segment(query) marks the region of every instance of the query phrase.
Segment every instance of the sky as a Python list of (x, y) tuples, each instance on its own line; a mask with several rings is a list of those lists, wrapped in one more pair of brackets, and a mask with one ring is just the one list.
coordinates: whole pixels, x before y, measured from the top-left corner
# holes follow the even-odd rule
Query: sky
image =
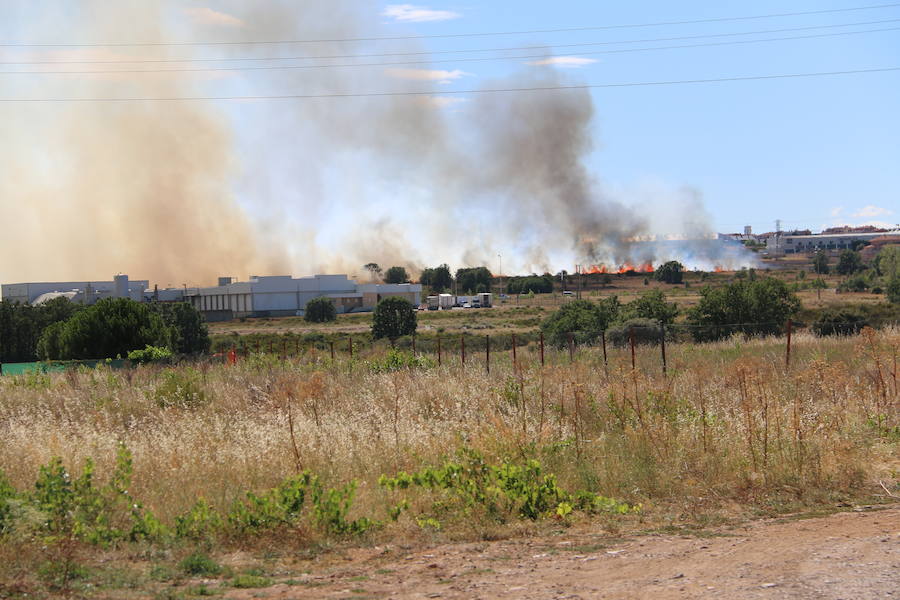
[[(701, 190), (716, 229), (722, 233), (752, 225), (756, 231), (771, 231), (779, 218), (784, 226), (815, 229), (846, 223), (900, 224), (900, 115), (895, 111), (900, 94), (900, 72), (865, 75), (659, 87), (593, 90), (598, 146), (589, 164), (609, 185), (633, 190), (647, 187), (688, 185)], [(717, 78), (894, 67), (900, 65), (900, 29), (882, 32), (762, 43), (599, 55), (559, 50), (559, 54), (572, 57), (568, 69), (576, 82), (603, 83)], [(708, 2), (700, 1), (578, 2), (525, 1), (423, 4), (433, 14), (399, 10), (384, 19), (401, 31), (427, 35), (474, 31), (506, 31), (683, 21), (871, 6), (879, 2), (815, 1)], [(568, 44), (732, 33), (900, 19), (900, 5), (881, 9), (741, 21), (488, 38), (503, 45)], [(441, 69), (470, 73), (446, 85), (447, 89), (470, 87), (475, 79), (490, 78), (515, 66), (503, 63), (445, 64)], [(898, 22), (730, 38), (737, 41), (898, 27)], [(428, 45), (436, 50), (480, 46), (484, 40), (449, 40), (434, 40)], [(731, 41), (711, 39), (614, 45), (613, 49)]]
[[(0, 8), (0, 62), (87, 61), (77, 65), (2, 65), (0, 77), (0, 99), (208, 97), (205, 102), (82, 103), (0, 102), (0, 280), (44, 279), (75, 271), (95, 278), (113, 269), (170, 281), (208, 279), (231, 264), (240, 278), (250, 269), (308, 274), (318, 269), (357, 271), (367, 246), (390, 247), (384, 261), (418, 250), (408, 264), (423, 267), (441, 258), (427, 247), (459, 245), (454, 266), (493, 262), (506, 252), (508, 268), (528, 272), (579, 261), (565, 240), (545, 230), (556, 224), (553, 203), (531, 216), (548, 221), (545, 229), (519, 221), (506, 197), (530, 191), (503, 188), (501, 170), (481, 178), (471, 171), (492, 141), (491, 128), (527, 129), (536, 109), (529, 100), (557, 93), (573, 100), (559, 127), (587, 128), (557, 139), (551, 124), (533, 144), (563, 143), (581, 165), (605, 202), (588, 221), (599, 224), (607, 216), (623, 229), (637, 214), (661, 232), (684, 211), (697, 212), (711, 232), (772, 231), (778, 218), (785, 229), (871, 223), (890, 228), (900, 222), (900, 118), (900, 71), (689, 84), (601, 87), (605, 85), (900, 68), (900, 4), (821, 0), (721, 2), (449, 1), (399, 3), (370, 0), (123, 0), (114, 5), (98, 0), (4, 0)], [(302, 65), (304, 61), (213, 62), (217, 59), (304, 56), (382, 55), (401, 52), (403, 56), (324, 59), (329, 69), (202, 71), (173, 74), (107, 73), (37, 74), (33, 71), (143, 69)], [(170, 216), (193, 212), (173, 246), (197, 245), (196, 260), (182, 264), (183, 253), (153, 252), (153, 239), (171, 233)], [(489, 89), (531, 87), (599, 86), (580, 91), (482, 93)], [(268, 96), (350, 94), (346, 99), (273, 99)], [(15, 254), (23, 246), (45, 246), (54, 256), (31, 252), (26, 262)], [(175, 59), (195, 62), (118, 64), (113, 61)], [(500, 132), (507, 149), (530, 139)], [(75, 188), (97, 199), (58, 200)], [(243, 44), (278, 40), (332, 40), (318, 43)], [(370, 67), (332, 67), (350, 61), (381, 63)], [(368, 96), (385, 92), (423, 94), (406, 98)], [(437, 225), (448, 217), (460, 225), (454, 231)], [(748, 17), (811, 11), (820, 13), (763, 18)], [(136, 112), (147, 118), (141, 127), (131, 127)], [(207, 40), (229, 44), (198, 46), (190, 43)], [(583, 237), (585, 232), (570, 226), (567, 235)], [(120, 46), (146, 40), (154, 46)]]

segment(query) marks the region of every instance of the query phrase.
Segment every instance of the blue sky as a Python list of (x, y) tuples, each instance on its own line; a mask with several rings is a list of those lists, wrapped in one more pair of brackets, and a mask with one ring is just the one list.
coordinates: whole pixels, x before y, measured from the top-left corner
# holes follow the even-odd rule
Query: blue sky
[[(613, 222), (627, 232), (634, 215), (648, 218), (650, 233), (678, 235), (700, 220), (709, 231), (772, 230), (778, 218), (786, 229), (869, 223), (891, 226), (900, 222), (900, 71), (839, 76), (507, 94), (451, 93), (546, 82), (569, 85), (708, 79), (900, 67), (900, 4), (876, 9), (839, 10), (871, 4), (846, 0), (729, 2), (609, 2), (520, 0), (399, 2), (372, 0), (46, 0), (4, 0), (0, 7), (0, 62), (85, 61), (76, 65), (3, 65), (3, 70), (29, 73), (0, 76), (0, 98), (129, 98), (254, 96), (258, 99), (170, 102), (0, 103), (0, 220), (18, 225), (4, 229), (0, 252), (45, 239), (47, 253), (0, 262), (0, 280), (101, 277), (118, 270), (161, 281), (207, 282), (217, 274), (355, 272), (365, 262), (494, 266), (502, 252), (505, 270), (525, 272), (567, 268), (584, 259), (578, 245), (593, 227)], [(579, 129), (586, 93), (594, 115), (586, 125), (593, 149), (582, 159), (600, 208), (587, 210), (581, 227), (577, 203), (558, 207), (551, 191), (514, 180), (553, 176), (530, 166), (521, 173), (483, 150), (495, 143), (501, 153), (534, 145), (533, 159), (565, 169), (567, 160), (554, 155), (554, 127), (528, 132), (540, 95), (558, 94), (566, 111), (559, 127)], [(363, 97), (310, 100), (265, 98), (274, 95), (379, 93), (425, 93), (403, 99)], [(318, 69), (268, 69), (278, 65), (343, 64), (358, 61), (419, 63)], [(418, 52), (415, 56), (323, 59), (330, 56)], [(730, 42), (824, 34), (828, 36), (734, 45)], [(809, 11), (821, 14), (726, 20), (730, 18)], [(326, 43), (246, 44), (277, 40), (332, 40)], [(625, 27), (619, 25), (712, 20), (705, 23)], [(493, 35), (470, 34), (558, 29), (571, 31)], [(596, 260), (622, 260), (613, 247)], [(123, 69), (153, 73), (82, 73)], [(57, 47), (15, 47), (34, 43), (70, 45)], [(662, 46), (712, 44), (700, 47), (656, 49)], [(266, 69), (197, 71), (251, 66)], [(192, 70), (173, 74), (154, 72), (173, 68)], [(278, 56), (314, 57), (272, 62)]]
[[(817, 228), (838, 223), (900, 223), (900, 118), (896, 110), (900, 92), (900, 73), (660, 87), (594, 90), (598, 147), (589, 164), (608, 184), (629, 187), (649, 182), (694, 186), (701, 190), (716, 229), (732, 231), (751, 223), (756, 230), (772, 230), (775, 219), (782, 219), (784, 226)], [(753, 44), (599, 55), (557, 52), (596, 61), (570, 70), (572, 79), (592, 83), (670, 80), (863, 69), (900, 66), (900, 30)], [(692, 20), (837, 9), (874, 4), (841, 1), (679, 2), (556, 2), (504, 0), (478, 3), (434, 3), (417, 7), (447, 12), (434, 20), (398, 22), (397, 18), (385, 18), (396, 31), (428, 35), (475, 31), (509, 31)], [(883, 9), (717, 23), (467, 39), (429, 40), (429, 47), (438, 50), (526, 44), (567, 44), (717, 34), (900, 19), (900, 5)], [(475, 80), (503, 74), (517, 65), (501, 62), (458, 66), (471, 74), (445, 87), (471, 87)], [(897, 27), (898, 22), (735, 38), (754, 39)], [(665, 46), (691, 42), (657, 42), (619, 45), (612, 48)], [(457, 68), (451, 63), (441, 67), (449, 71)]]

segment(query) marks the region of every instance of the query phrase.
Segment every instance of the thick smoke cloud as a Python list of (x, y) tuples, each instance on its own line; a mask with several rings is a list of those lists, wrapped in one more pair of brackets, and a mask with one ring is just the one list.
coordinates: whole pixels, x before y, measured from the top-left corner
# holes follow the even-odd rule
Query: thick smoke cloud
[[(679, 243), (660, 247), (638, 242), (655, 233), (706, 235), (709, 231), (696, 193), (676, 191), (647, 201), (688, 217), (679, 231), (654, 227), (647, 205), (636, 209), (609, 192), (584, 163), (594, 147), (594, 105), (589, 91), (473, 94), (465, 98), (440, 96), (441, 84), (400, 69), (341, 68), (282, 71), (44, 76), (0, 79), (2, 97), (174, 97), (216, 95), (315, 94), (426, 91), (430, 96), (275, 101), (1, 105), (0, 136), (0, 281), (99, 278), (121, 271), (163, 284), (211, 283), (217, 275), (335, 272), (361, 274), (361, 264), (404, 265), (412, 269), (447, 262), (454, 266), (495, 265), (501, 252), (506, 272), (571, 270), (574, 264), (624, 264), (680, 258), (700, 267), (727, 260), (740, 265), (744, 255), (721, 256), (718, 245)], [(222, 0), (206, 6), (175, 0), (83, 0), (74, 7), (61, 0), (55, 18), (38, 20), (20, 10), (23, 39), (168, 42), (180, 40), (321, 39), (369, 38), (387, 34), (379, 23), (380, 4), (366, 0)], [(4, 58), (103, 59), (308, 56), (317, 65), (330, 61), (315, 57), (378, 52), (422, 52), (416, 40), (246, 46), (120, 48), (3, 54)], [(551, 67), (525, 67), (506, 79), (470, 83), (484, 88), (537, 87), (572, 83)]]

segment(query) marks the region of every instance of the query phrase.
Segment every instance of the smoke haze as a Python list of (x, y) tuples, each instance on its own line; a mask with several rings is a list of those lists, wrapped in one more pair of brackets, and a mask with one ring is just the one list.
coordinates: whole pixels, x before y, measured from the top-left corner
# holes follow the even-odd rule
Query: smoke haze
[[(710, 230), (698, 191), (661, 188), (627, 204), (584, 166), (593, 149), (594, 100), (587, 90), (440, 96), (440, 77), (470, 77), (444, 65), (442, 73), (421, 69), (345, 68), (242, 72), (8, 76), (0, 78), (1, 97), (162, 97), (434, 91), (433, 96), (226, 102), (42, 103), (0, 105), (0, 281), (106, 278), (119, 271), (163, 284), (210, 284), (219, 275), (343, 273), (360, 274), (366, 262), (419, 268), (448, 261), (453, 267), (487, 265), (494, 270), (500, 253), (506, 273), (572, 270), (575, 263), (616, 265), (678, 258), (696, 267), (747, 264), (744, 254), (723, 255), (719, 245), (682, 243), (658, 246), (637, 242), (652, 235), (708, 237)], [(0, 8), (20, 20), (23, 41), (45, 40), (170, 42), (179, 40), (340, 39), (383, 36), (378, 4), (367, 0), (224, 0), (205, 6), (173, 0), (81, 0), (75, 8), (60, 0), (39, 19), (25, 10), (25, 0)], [(101, 48), (2, 53), (4, 60), (91, 60), (344, 55), (371, 52), (423, 52), (417, 40), (384, 43), (350, 42), (257, 46)], [(552, 67), (521, 66), (521, 71), (500, 80), (471, 80), (471, 87), (494, 88), (554, 86), (572, 83)], [(104, 65), (73, 65), (73, 70), (100, 70)], [(165, 68), (151, 64), (107, 68)], [(677, 218), (652, 219), (654, 212)]]

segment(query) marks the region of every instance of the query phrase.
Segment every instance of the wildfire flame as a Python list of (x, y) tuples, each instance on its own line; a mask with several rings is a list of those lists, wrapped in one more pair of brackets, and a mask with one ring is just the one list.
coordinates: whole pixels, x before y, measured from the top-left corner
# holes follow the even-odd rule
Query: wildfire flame
[(610, 273), (623, 274), (627, 272), (633, 272), (650, 274), (654, 272), (654, 267), (652, 263), (645, 263), (637, 266), (627, 262), (616, 268), (611, 268), (604, 264), (596, 265), (592, 265), (584, 269), (582, 272), (586, 274), (606, 274)]

